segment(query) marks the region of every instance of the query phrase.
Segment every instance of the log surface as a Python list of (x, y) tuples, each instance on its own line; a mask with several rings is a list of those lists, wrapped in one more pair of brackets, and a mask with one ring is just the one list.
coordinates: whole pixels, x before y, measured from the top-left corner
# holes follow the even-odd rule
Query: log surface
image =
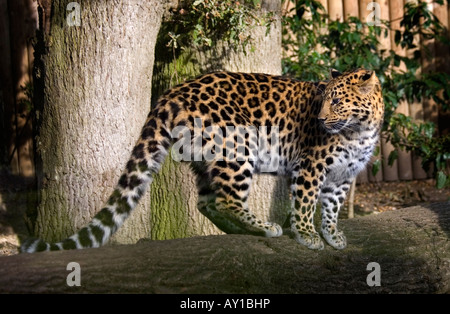
[[(298, 244), (287, 235), (272, 239), (243, 235), (219, 235), (160, 241), (142, 240), (134, 245), (112, 245), (96, 249), (28, 254), (0, 257), (0, 293), (311, 293), (450, 293), (450, 202), (424, 206), (417, 206), (380, 214), (339, 221), (346, 235), (349, 246), (340, 252), (327, 245), (323, 251), (312, 251)], [(81, 285), (71, 287), (66, 283), (71, 271), (66, 269), (69, 262), (77, 262), (80, 266)], [(371, 272), (366, 266), (371, 262), (380, 264), (380, 286), (369, 286), (366, 281)]]

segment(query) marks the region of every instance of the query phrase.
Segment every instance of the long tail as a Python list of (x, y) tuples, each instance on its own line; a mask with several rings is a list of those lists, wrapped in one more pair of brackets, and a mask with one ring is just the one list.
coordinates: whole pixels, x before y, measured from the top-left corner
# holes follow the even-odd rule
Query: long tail
[(30, 253), (42, 251), (57, 250), (80, 249), (85, 248), (98, 247), (106, 243), (110, 238), (120, 227), (136, 206), (152, 180), (154, 174), (158, 172), (168, 152), (172, 139), (167, 127), (157, 113), (153, 112), (149, 116), (145, 124), (140, 137), (134, 148), (130, 158), (116, 186), (107, 203), (93, 218), (89, 224), (76, 233), (68, 238), (58, 243), (48, 243), (40, 239), (29, 239), (24, 242), (21, 247), (21, 252), (26, 252)]

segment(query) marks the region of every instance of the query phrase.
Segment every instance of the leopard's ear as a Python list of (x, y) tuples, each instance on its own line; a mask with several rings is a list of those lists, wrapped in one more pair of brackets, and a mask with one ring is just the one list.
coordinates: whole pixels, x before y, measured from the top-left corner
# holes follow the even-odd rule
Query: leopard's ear
[(366, 72), (360, 75), (359, 81), (356, 85), (356, 87), (359, 93), (363, 94), (367, 94), (373, 91), (374, 88), (378, 81), (374, 71), (364, 71)]
[(333, 79), (338, 77), (342, 75), (342, 73), (341, 73), (335, 69), (331, 68), (330, 67), (329, 73), (330, 71), (330, 79)]

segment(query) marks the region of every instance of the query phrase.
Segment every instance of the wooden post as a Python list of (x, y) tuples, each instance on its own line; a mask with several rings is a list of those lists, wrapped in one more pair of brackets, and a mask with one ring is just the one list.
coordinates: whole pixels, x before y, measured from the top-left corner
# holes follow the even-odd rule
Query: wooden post
[[(404, 13), (404, 4), (403, 0), (390, 0), (389, 5), (390, 6), (389, 15), (391, 23), (391, 47), (398, 55), (402, 56), (406, 56), (406, 51), (400, 46), (395, 44), (394, 33), (395, 35), (395, 30), (401, 30), (400, 22), (403, 17)], [(413, 172), (412, 165), (411, 154), (403, 150), (398, 149), (398, 176), (400, 180), (409, 180), (413, 179)], [(405, 101), (401, 101), (398, 105), (396, 112), (409, 116), (409, 104)], [(406, 70), (406, 65), (403, 63), (401, 63), (398, 68), (393, 69), (402, 71)]]
[(354, 198), (356, 187), (356, 180), (357, 179), (353, 180), (350, 190), (348, 200), (348, 219), (350, 219), (354, 218)]
[(29, 100), (21, 88), (31, 83), (31, 70), (33, 62), (31, 53), (32, 49), (31, 40), (34, 36), (37, 26), (37, 2), (30, 0), (23, 1), (8, 1), (10, 27), (12, 78), (12, 85), (14, 102), (12, 135), (11, 133), (12, 143), (10, 149), (10, 153), (13, 157), (11, 166), (13, 173), (28, 177), (34, 176), (34, 163), (32, 137), (32, 127), (30, 117), (30, 109), (23, 102)]
[(14, 116), (14, 102), (13, 85), (11, 67), (11, 57), (9, 17), (8, 1), (0, 1), (0, 56), (1, 54), (0, 62), (1, 84), (0, 96), (3, 100), (0, 103), (3, 107), (1, 111), (0, 119), (2, 119), (0, 126), (2, 126), (0, 139), (5, 146), (0, 148), (5, 156), (1, 156), (3, 160), (0, 160), (0, 163), (7, 163), (11, 152), (10, 150), (13, 145), (12, 137), (13, 131), (12, 117)]
[[(384, 138), (381, 138), (380, 142), (381, 146), (382, 169), (383, 179), (386, 181), (398, 181), (398, 164), (396, 160), (391, 167), (389, 166), (388, 159), (391, 152), (395, 150), (394, 146)], [(384, 50), (384, 56), (389, 55), (389, 51), (391, 48), (391, 35), (389, 31), (385, 37), (384, 30), (379, 38), (380, 44), (378, 48), (381, 55), (381, 50)], [(390, 9), (388, 0), (377, 0), (377, 4), (379, 5), (380, 9), (380, 14), (379, 18), (382, 20), (389, 20), (390, 17), (389, 14)]]
[[(434, 60), (435, 66), (439, 71), (443, 71), (450, 74), (450, 64), (448, 60), (448, 56), (450, 55), (450, 48), (446, 46), (439, 42), (435, 42), (435, 50), (436, 54)], [(443, 6), (436, 3), (434, 5), (433, 12), (435, 15), (447, 30), (446, 36), (449, 38), (449, 22), (448, 9), (450, 9), (450, 4), (448, 0), (447, 1), (447, 8), (445, 2)], [(442, 110), (442, 106), (439, 106), (438, 123), (438, 128), (439, 134), (444, 134), (450, 132), (450, 128), (448, 125), (448, 121), (450, 121), (450, 112)], [(440, 92), (440, 96), (442, 96), (442, 92)]]
[(358, 1), (352, 0), (344, 0), (343, 2), (344, 16), (345, 20), (352, 16), (357, 17), (359, 16), (359, 5)]
[(371, 0), (359, 0), (359, 19), (364, 23), (366, 22), (368, 15), (372, 12), (369, 10), (367, 10), (369, 3), (374, 2)]
[(344, 12), (343, 4), (342, 0), (334, 0), (328, 2), (328, 9), (329, 15), (331, 20), (337, 20), (343, 22)]

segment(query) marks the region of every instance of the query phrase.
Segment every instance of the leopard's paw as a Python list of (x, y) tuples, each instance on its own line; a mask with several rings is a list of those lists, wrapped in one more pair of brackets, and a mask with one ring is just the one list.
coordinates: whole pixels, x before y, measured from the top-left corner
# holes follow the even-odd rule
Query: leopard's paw
[(334, 233), (330, 233), (325, 230), (327, 229), (322, 229), (322, 234), (327, 243), (336, 249), (342, 249), (346, 248), (347, 245), (347, 241), (345, 236), (342, 231), (335, 231)]
[(268, 222), (264, 223), (263, 227), (265, 231), (265, 237), (278, 237), (282, 235), (283, 233), (282, 227), (275, 223)]
[(296, 233), (295, 238), (297, 242), (303, 245), (304, 245), (310, 249), (318, 250), (322, 250), (324, 248), (324, 244), (320, 236), (316, 231), (315, 233), (305, 234)]

